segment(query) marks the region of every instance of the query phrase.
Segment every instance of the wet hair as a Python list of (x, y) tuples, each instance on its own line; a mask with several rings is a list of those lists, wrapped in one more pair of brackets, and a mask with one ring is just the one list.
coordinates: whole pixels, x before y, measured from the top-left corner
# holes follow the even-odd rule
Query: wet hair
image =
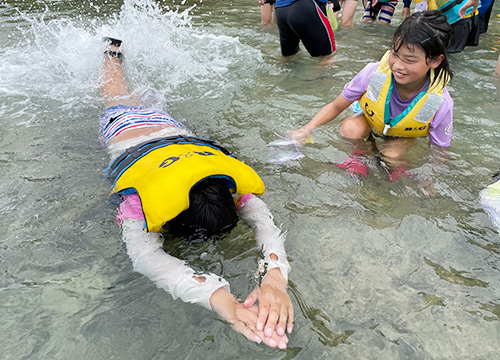
[(438, 81), (443, 80), (445, 83), (453, 78), (453, 74), (450, 70), (446, 52), (450, 44), (452, 33), (452, 29), (447, 21), (447, 17), (441, 12), (437, 10), (428, 11), (415, 12), (402, 23), (397, 29), (394, 34), (392, 49), (397, 53), (402, 46), (408, 46), (413, 45), (418, 47), (425, 52), (427, 59), (433, 60), (443, 54), (444, 57), (440, 64), (435, 70), (435, 77), (431, 85)]
[(228, 232), (234, 228), (238, 221), (238, 216), (233, 198), (224, 179), (220, 178), (209, 178), (201, 181), (191, 188), (189, 195), (189, 208), (185, 210), (165, 224), (163, 228), (173, 236), (182, 237), (188, 240), (197, 242), (206, 240), (212, 236)]

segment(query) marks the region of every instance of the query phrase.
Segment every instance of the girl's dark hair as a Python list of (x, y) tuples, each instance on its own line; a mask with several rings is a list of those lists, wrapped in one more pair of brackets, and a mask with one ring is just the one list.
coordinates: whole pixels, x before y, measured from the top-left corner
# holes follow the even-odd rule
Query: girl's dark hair
[(238, 221), (238, 216), (233, 198), (226, 184), (226, 180), (219, 178), (209, 178), (201, 181), (191, 188), (189, 195), (190, 207), (169, 221), (164, 225), (164, 229), (173, 235), (179, 237), (183, 237), (193, 241), (207, 240), (211, 236), (228, 232), (234, 228)]
[(397, 29), (394, 35), (392, 49), (396, 52), (403, 46), (415, 45), (422, 49), (425, 53), (428, 59), (432, 60), (436, 58), (440, 55), (444, 56), (443, 60), (435, 70), (435, 77), (431, 86), (437, 81), (443, 80), (445, 83), (451, 80), (453, 76), (446, 56), (446, 52), (450, 44), (452, 33), (452, 29), (447, 21), (447, 17), (441, 12), (437, 10), (428, 11), (415, 12), (402, 23)]

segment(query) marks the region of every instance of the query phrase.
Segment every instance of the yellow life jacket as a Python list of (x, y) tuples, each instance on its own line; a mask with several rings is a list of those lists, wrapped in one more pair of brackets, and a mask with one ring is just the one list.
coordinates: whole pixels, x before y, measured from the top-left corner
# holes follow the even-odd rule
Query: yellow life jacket
[(225, 179), (229, 190), (234, 194), (243, 194), (252, 193), (258, 195), (264, 194), (265, 188), (263, 181), (253, 169), (228, 153), (225, 149), (209, 140), (186, 137), (168, 137), (141, 144), (127, 150), (115, 159), (107, 169), (113, 183), (111, 194), (118, 193), (128, 194), (136, 192), (140, 198), (145, 220), (145, 231), (157, 232), (161, 230), (161, 226), (189, 207), (189, 193), (192, 187), (202, 180), (213, 177)]
[(359, 101), (362, 110), (372, 130), (375, 134), (388, 136), (403, 137), (424, 137), (429, 135), (429, 124), (444, 100), (442, 92), (446, 83), (441, 80), (435, 84), (431, 85), (435, 76), (434, 70), (430, 69), (430, 74), (429, 89), (420, 92), (403, 112), (394, 118), (390, 119), (390, 100), (394, 83), (393, 77), (388, 62), (390, 51), (388, 51), (381, 60), (377, 69), (371, 76), (367, 90), (361, 97)]

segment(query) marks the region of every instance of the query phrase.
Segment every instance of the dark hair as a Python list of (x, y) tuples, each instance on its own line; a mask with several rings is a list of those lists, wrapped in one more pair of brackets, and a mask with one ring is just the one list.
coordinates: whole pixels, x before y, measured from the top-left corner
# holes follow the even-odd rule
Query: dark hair
[(452, 80), (453, 74), (450, 70), (446, 52), (450, 44), (452, 33), (452, 29), (447, 21), (447, 17), (441, 12), (437, 10), (416, 12), (409, 17), (399, 26), (394, 34), (392, 49), (396, 52), (403, 46), (415, 45), (424, 51), (427, 58), (432, 60), (443, 54), (444, 57), (440, 64), (435, 70), (436, 75), (431, 86), (437, 81), (442, 80), (445, 82)]
[(214, 235), (219, 235), (223, 233), (228, 232), (234, 228), (238, 221), (238, 216), (233, 198), (224, 179), (220, 178), (209, 178), (201, 181), (191, 188), (189, 195), (189, 208), (185, 210), (164, 225), (164, 229), (173, 235), (179, 237), (183, 237), (192, 241), (203, 241)]

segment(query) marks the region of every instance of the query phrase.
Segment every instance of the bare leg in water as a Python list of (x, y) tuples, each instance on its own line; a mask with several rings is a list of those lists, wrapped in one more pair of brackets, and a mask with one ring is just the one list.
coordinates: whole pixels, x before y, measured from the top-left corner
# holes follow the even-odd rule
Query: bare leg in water
[[(390, 180), (394, 181), (401, 177), (410, 177), (411, 175), (407, 171), (406, 160), (404, 156), (415, 143), (414, 139), (404, 138), (397, 138), (387, 139), (378, 146), (373, 138), (369, 138), (371, 130), (363, 114), (360, 116), (355, 116), (344, 119), (341, 124), (340, 131), (341, 135), (352, 144), (353, 154), (345, 161), (337, 165), (352, 174), (357, 173), (367, 176), (367, 167), (361, 161), (358, 156), (368, 152), (373, 152), (377, 157), (381, 166), (388, 172)], [(364, 139), (370, 140), (371, 147), (371, 151), (367, 149)]]
[[(128, 84), (125, 78), (122, 66), (122, 57), (119, 42), (121, 41), (111, 40), (106, 51), (100, 77), (101, 95), (105, 102), (105, 108), (121, 105), (130, 106), (140, 106), (140, 97), (132, 95), (128, 89)], [(110, 139), (108, 144), (116, 143), (121, 141), (135, 138), (142, 135), (148, 135), (164, 128), (166, 126), (154, 126), (130, 130), (119, 134)]]
[(122, 59), (120, 50), (120, 46), (109, 44), (107, 51), (104, 57), (104, 62), (101, 71), (100, 83), (101, 87), (102, 96), (105, 101), (105, 108), (120, 105), (124, 105), (135, 106), (139, 105), (139, 99), (131, 95), (128, 90), (128, 85), (125, 79), (122, 67)]

